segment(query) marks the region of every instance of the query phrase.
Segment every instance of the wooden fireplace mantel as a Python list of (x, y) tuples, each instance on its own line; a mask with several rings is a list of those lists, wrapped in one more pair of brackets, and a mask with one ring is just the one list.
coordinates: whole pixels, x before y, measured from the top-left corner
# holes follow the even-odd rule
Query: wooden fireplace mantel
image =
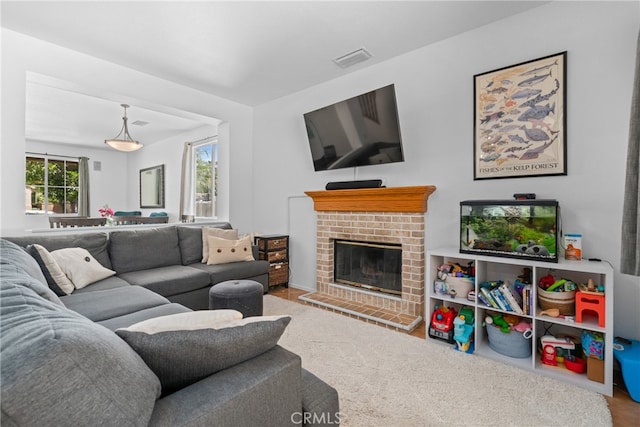
[(426, 212), (428, 196), (436, 190), (436, 186), (410, 186), (408, 187), (374, 188), (340, 190), (310, 191), (304, 192), (314, 200), (314, 210), (319, 211), (343, 211), (366, 212)]

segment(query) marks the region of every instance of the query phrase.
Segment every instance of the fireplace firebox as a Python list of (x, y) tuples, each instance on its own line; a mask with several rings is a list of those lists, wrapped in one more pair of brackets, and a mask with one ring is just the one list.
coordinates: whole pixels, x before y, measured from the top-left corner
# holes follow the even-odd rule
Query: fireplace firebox
[(401, 244), (378, 243), (335, 239), (334, 244), (334, 282), (342, 284), (365, 288), (369, 290), (398, 295), (402, 295), (402, 248)]

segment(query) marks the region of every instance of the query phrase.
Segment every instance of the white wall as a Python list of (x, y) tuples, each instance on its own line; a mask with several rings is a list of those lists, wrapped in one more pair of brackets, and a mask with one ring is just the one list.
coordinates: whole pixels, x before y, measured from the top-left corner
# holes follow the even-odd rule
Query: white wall
[[(385, 62), (257, 107), (254, 112), (254, 158), (254, 179), (255, 231), (274, 233), (291, 233), (292, 248), (304, 246), (305, 250), (292, 250), (292, 285), (315, 289), (315, 228), (309, 225), (309, 217), (315, 217), (311, 203), (304, 204), (297, 198), (307, 190), (323, 189), (327, 182), (356, 179), (385, 178), (387, 186), (436, 185), (438, 190), (430, 197), (427, 224), (426, 248), (431, 250), (441, 246), (457, 247), (460, 200), (511, 198), (515, 192), (534, 192), (541, 198), (557, 199), (561, 203), (564, 232), (582, 232), (584, 255), (610, 261), (615, 269), (615, 332), (619, 335), (640, 339), (640, 279), (619, 274), (621, 217), (631, 93), (636, 40), (640, 21), (640, 4), (636, 2), (555, 2), (426, 47)], [(473, 181), (473, 75), (567, 50), (567, 108), (568, 176)], [(405, 163), (314, 173), (302, 114), (390, 83), (395, 84), (406, 159)]]
[[(26, 72), (30, 71), (92, 89), (98, 93), (121, 94), (126, 98), (118, 101), (141, 105), (156, 105), (218, 119), (224, 121), (218, 126), (220, 144), (227, 148), (221, 155), (226, 163), (219, 172), (226, 178), (221, 189), (223, 219), (233, 218), (233, 225), (250, 230), (252, 223), (252, 168), (246, 166), (252, 164), (252, 111), (250, 107), (192, 89), (27, 36), (2, 28), (2, 84), (1, 88), (2, 110), (2, 122), (0, 150), (0, 183), (2, 190), (0, 210), (0, 228), (3, 235), (22, 232), (35, 227), (24, 214), (24, 207), (25, 97)], [(108, 173), (113, 175), (122, 174), (116, 180), (126, 176), (129, 183), (123, 203), (132, 204), (137, 200), (138, 188), (137, 172), (140, 165), (158, 159), (156, 164), (171, 163), (171, 175), (174, 180), (173, 150), (181, 152), (183, 141), (172, 141), (170, 150), (164, 145), (168, 160), (161, 161), (156, 149), (144, 150), (118, 162)], [(150, 157), (146, 160), (132, 160), (144, 157), (146, 151)], [(104, 201), (112, 206), (116, 201), (108, 200)]]
[[(180, 190), (182, 155), (185, 142), (193, 142), (209, 136), (217, 136), (217, 126), (210, 125), (146, 146), (129, 158), (128, 167), (128, 174), (131, 178), (130, 182), (134, 184), (135, 192), (128, 191), (127, 204), (130, 208), (121, 210), (141, 210), (145, 216), (153, 212), (164, 211), (168, 213), (170, 222), (179, 222)], [(140, 204), (138, 188), (139, 184), (139, 170), (158, 165), (164, 165), (165, 193), (165, 208), (139, 209)]]

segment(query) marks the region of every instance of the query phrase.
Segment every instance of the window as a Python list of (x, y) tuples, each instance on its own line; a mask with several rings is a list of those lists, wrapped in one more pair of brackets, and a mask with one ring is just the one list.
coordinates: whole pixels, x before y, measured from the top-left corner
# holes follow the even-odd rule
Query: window
[(196, 217), (217, 217), (216, 207), (218, 176), (217, 169), (218, 163), (217, 140), (213, 139), (196, 145), (194, 144), (193, 153), (196, 167), (195, 174), (195, 180), (196, 184), (195, 189), (195, 213)]
[(26, 214), (69, 214), (78, 212), (78, 174), (79, 162), (46, 157), (26, 156), (26, 179), (25, 210)]

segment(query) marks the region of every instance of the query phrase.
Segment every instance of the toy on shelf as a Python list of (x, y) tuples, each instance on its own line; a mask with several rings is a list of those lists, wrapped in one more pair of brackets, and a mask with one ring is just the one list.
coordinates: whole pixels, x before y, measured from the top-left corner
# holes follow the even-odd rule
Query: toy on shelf
[(564, 363), (564, 358), (568, 356), (574, 356), (575, 348), (575, 343), (568, 337), (560, 338), (550, 335), (546, 335), (540, 338), (542, 349), (542, 355), (541, 359), (542, 363), (552, 366), (556, 366), (560, 363)]
[(583, 353), (584, 353), (585, 357), (598, 359), (601, 360), (604, 358), (604, 338), (602, 334), (598, 332), (583, 330), (581, 337)]
[(490, 316), (486, 316), (485, 321), (486, 323), (490, 325), (494, 325), (499, 328), (502, 332), (506, 333), (510, 332), (510, 325), (504, 319), (502, 315), (500, 314), (495, 314), (497, 315)]
[(443, 264), (438, 267), (437, 279), (434, 282), (434, 291), (438, 294), (443, 295), (447, 295), (453, 299), (460, 297), (475, 301), (474, 287), (475, 281), (475, 269), (471, 261), (467, 267), (463, 267), (457, 263)]
[(461, 313), (466, 309), (462, 309), (460, 315), (454, 319), (454, 338), (457, 350), (469, 353), (473, 353), (472, 342), (472, 334), (474, 329), (473, 316), (473, 310), (466, 311), (466, 315)]
[(575, 316), (575, 296), (577, 287), (575, 283), (567, 279), (555, 279), (550, 273), (548, 275), (541, 277), (538, 283), (538, 299), (539, 307), (543, 310), (558, 309), (560, 315), (567, 316)]
[(451, 307), (441, 306), (436, 306), (433, 313), (432, 312), (431, 320), (428, 332), (430, 337), (443, 340), (451, 344), (454, 342), (453, 335), (454, 320), (457, 315), (457, 313), (455, 309)]
[(473, 267), (473, 261), (468, 264), (466, 268), (461, 266), (459, 263), (443, 264), (438, 267), (438, 276), (441, 280), (445, 280), (448, 276), (459, 277), (475, 277), (475, 267)]
[(530, 357), (532, 350), (532, 345), (530, 340), (533, 334), (532, 329), (532, 325), (527, 319), (517, 316), (509, 314), (489, 314), (485, 319), (486, 329), (488, 336), (489, 347), (493, 350), (505, 356), (516, 358), (523, 358)]

